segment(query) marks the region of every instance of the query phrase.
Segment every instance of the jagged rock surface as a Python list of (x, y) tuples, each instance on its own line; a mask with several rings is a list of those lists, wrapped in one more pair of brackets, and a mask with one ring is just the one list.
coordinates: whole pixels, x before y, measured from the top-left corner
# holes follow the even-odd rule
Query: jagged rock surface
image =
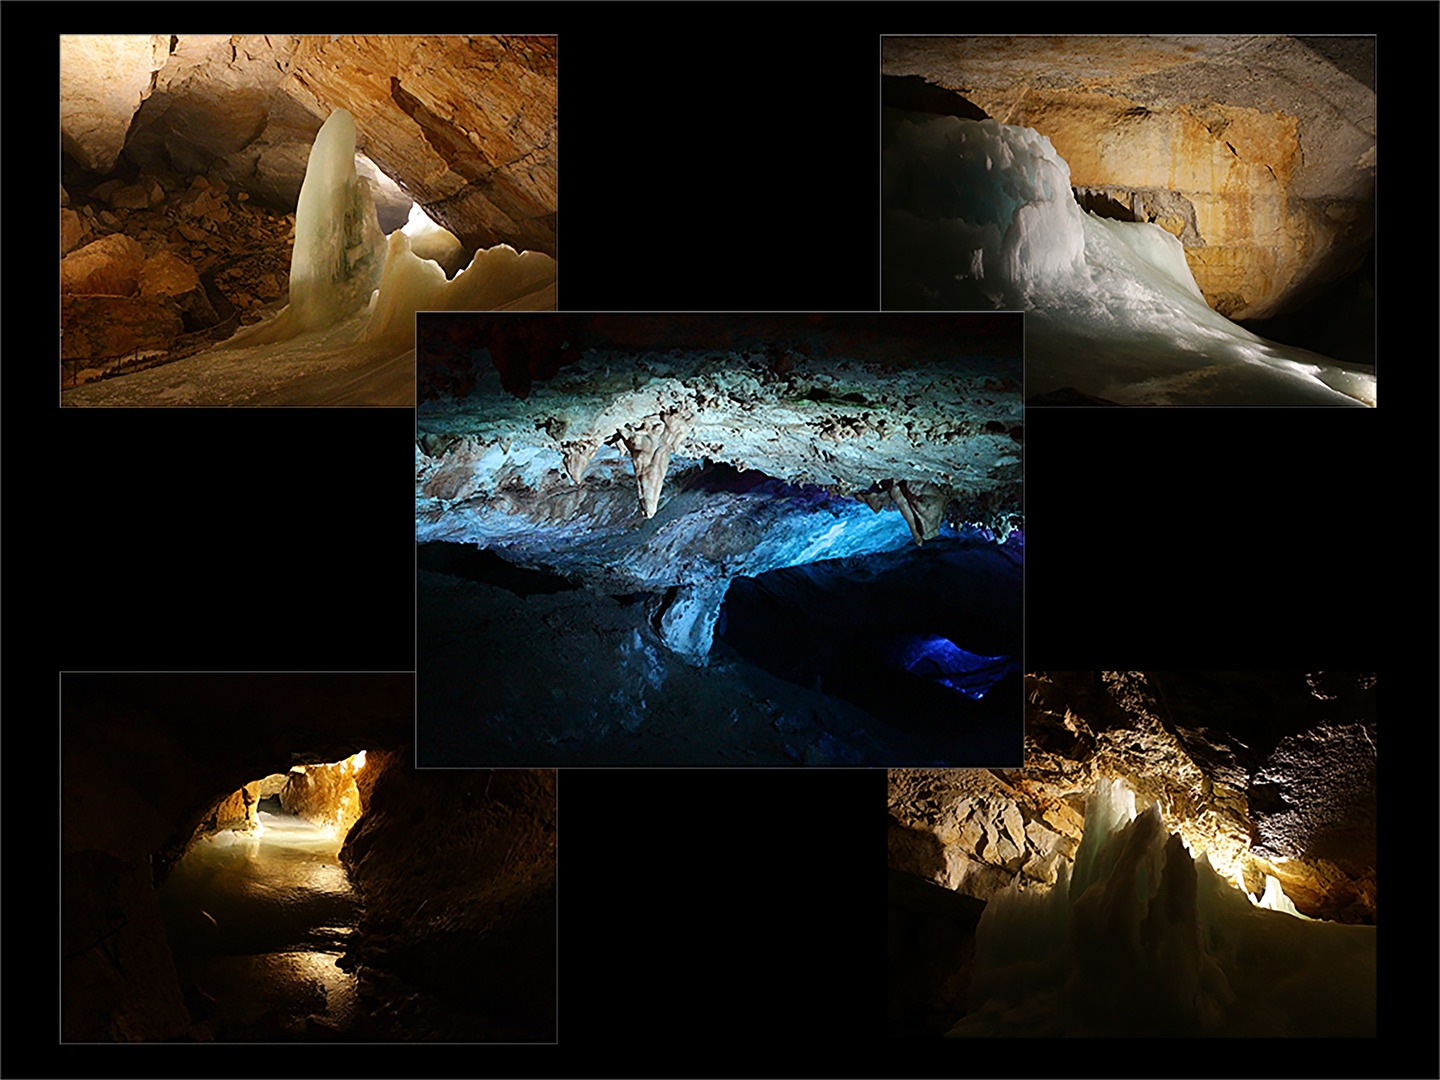
[(1027, 676), (1026, 767), (1022, 770), (927, 772), (890, 772), (891, 866), (985, 900), (1019, 874), (1038, 880), (1053, 879), (1054, 857), (1071, 858), (1080, 837), (1086, 792), (1100, 778), (1123, 777), (1137, 793), (1137, 804), (1156, 805), (1192, 848), (1206, 851), (1218, 872), (1258, 896), (1273, 875), (1302, 914), (1345, 922), (1373, 923), (1376, 917), (1374, 676), (1326, 673), (1322, 683), (1340, 687), (1338, 704), (1308, 691), (1302, 674), (1042, 673)]
[(598, 349), (565, 367), (543, 390), (523, 399), (503, 393), (493, 372), (467, 397), (426, 403), (419, 412), (416, 460), (417, 538), (496, 546), (517, 562), (575, 576), (614, 592), (700, 585), (810, 560), (833, 544), (833, 558), (938, 535), (942, 523), (974, 526), (1002, 541), (1019, 525), (1020, 434), (1018, 385), (1003, 389), (989, 373), (961, 362), (915, 363), (896, 369), (860, 361), (798, 363), (780, 380), (735, 353), (646, 356)]

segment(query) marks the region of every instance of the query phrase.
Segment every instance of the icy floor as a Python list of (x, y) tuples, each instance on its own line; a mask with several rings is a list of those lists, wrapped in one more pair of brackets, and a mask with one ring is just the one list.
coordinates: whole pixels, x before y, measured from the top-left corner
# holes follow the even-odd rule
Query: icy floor
[(414, 350), (398, 349), (391, 344), (358, 341), (366, 320), (363, 313), (331, 329), (307, 334), (283, 343), (237, 346), (227, 343), (175, 362), (125, 376), (89, 383), (62, 393), (63, 406), (380, 406), (413, 407), (415, 398)]
[(200, 842), (174, 869), (158, 893), (176, 966), (194, 1014), (208, 1010), (211, 1030), (217, 1040), (311, 1038), (317, 1031), (340, 1033), (356, 1022), (356, 977), (337, 965), (359, 918), (359, 901), (337, 856), (342, 840), (294, 816), (260, 811), (261, 834), (224, 832)]

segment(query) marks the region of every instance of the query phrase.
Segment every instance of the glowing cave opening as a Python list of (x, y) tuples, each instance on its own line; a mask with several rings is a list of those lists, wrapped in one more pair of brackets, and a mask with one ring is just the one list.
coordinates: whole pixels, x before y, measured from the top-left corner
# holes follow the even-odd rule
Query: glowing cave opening
[(333, 1035), (351, 1028), (357, 1020), (358, 992), (354, 969), (342, 959), (362, 914), (361, 900), (338, 856), (347, 834), (362, 812), (357, 780), (364, 772), (366, 752), (362, 750), (336, 763), (296, 765), (288, 772), (256, 780), (220, 802), (201, 825), (200, 833), (157, 891), (161, 916), (190, 1013), (218, 1039), (289, 1040)]

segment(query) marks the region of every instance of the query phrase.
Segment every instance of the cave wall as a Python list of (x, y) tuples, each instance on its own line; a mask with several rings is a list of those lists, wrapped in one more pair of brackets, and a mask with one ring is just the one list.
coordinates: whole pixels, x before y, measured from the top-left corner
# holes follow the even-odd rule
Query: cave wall
[[(456, 1027), (428, 1032), (428, 1038), (554, 1039), (556, 936), (556, 772), (552, 770), (493, 770), (416, 772), (407, 750), (376, 773), (365, 794), (366, 812), (348, 837), (340, 856), (364, 900), (358, 952), (363, 962), (399, 975), (411, 986), (471, 1008), (492, 1026), (471, 1029), (472, 1018), (456, 1018)], [(399, 1023), (401, 1018), (380, 1016), (378, 1024)]]

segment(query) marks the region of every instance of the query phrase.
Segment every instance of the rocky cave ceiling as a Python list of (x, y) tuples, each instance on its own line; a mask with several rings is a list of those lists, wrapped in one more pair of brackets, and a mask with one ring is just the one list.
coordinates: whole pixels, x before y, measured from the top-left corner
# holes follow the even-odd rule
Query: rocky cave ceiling
[(1212, 308), (1234, 319), (1262, 319), (1295, 309), (1361, 265), (1373, 247), (1376, 152), (1375, 39), (1356, 37), (1198, 36), (1192, 37), (898, 37), (881, 41), (887, 105), (1024, 126), (1047, 136), (1071, 170), (1071, 182), (1085, 207), (1128, 220), (1153, 221), (1180, 238), (1194, 277)]

